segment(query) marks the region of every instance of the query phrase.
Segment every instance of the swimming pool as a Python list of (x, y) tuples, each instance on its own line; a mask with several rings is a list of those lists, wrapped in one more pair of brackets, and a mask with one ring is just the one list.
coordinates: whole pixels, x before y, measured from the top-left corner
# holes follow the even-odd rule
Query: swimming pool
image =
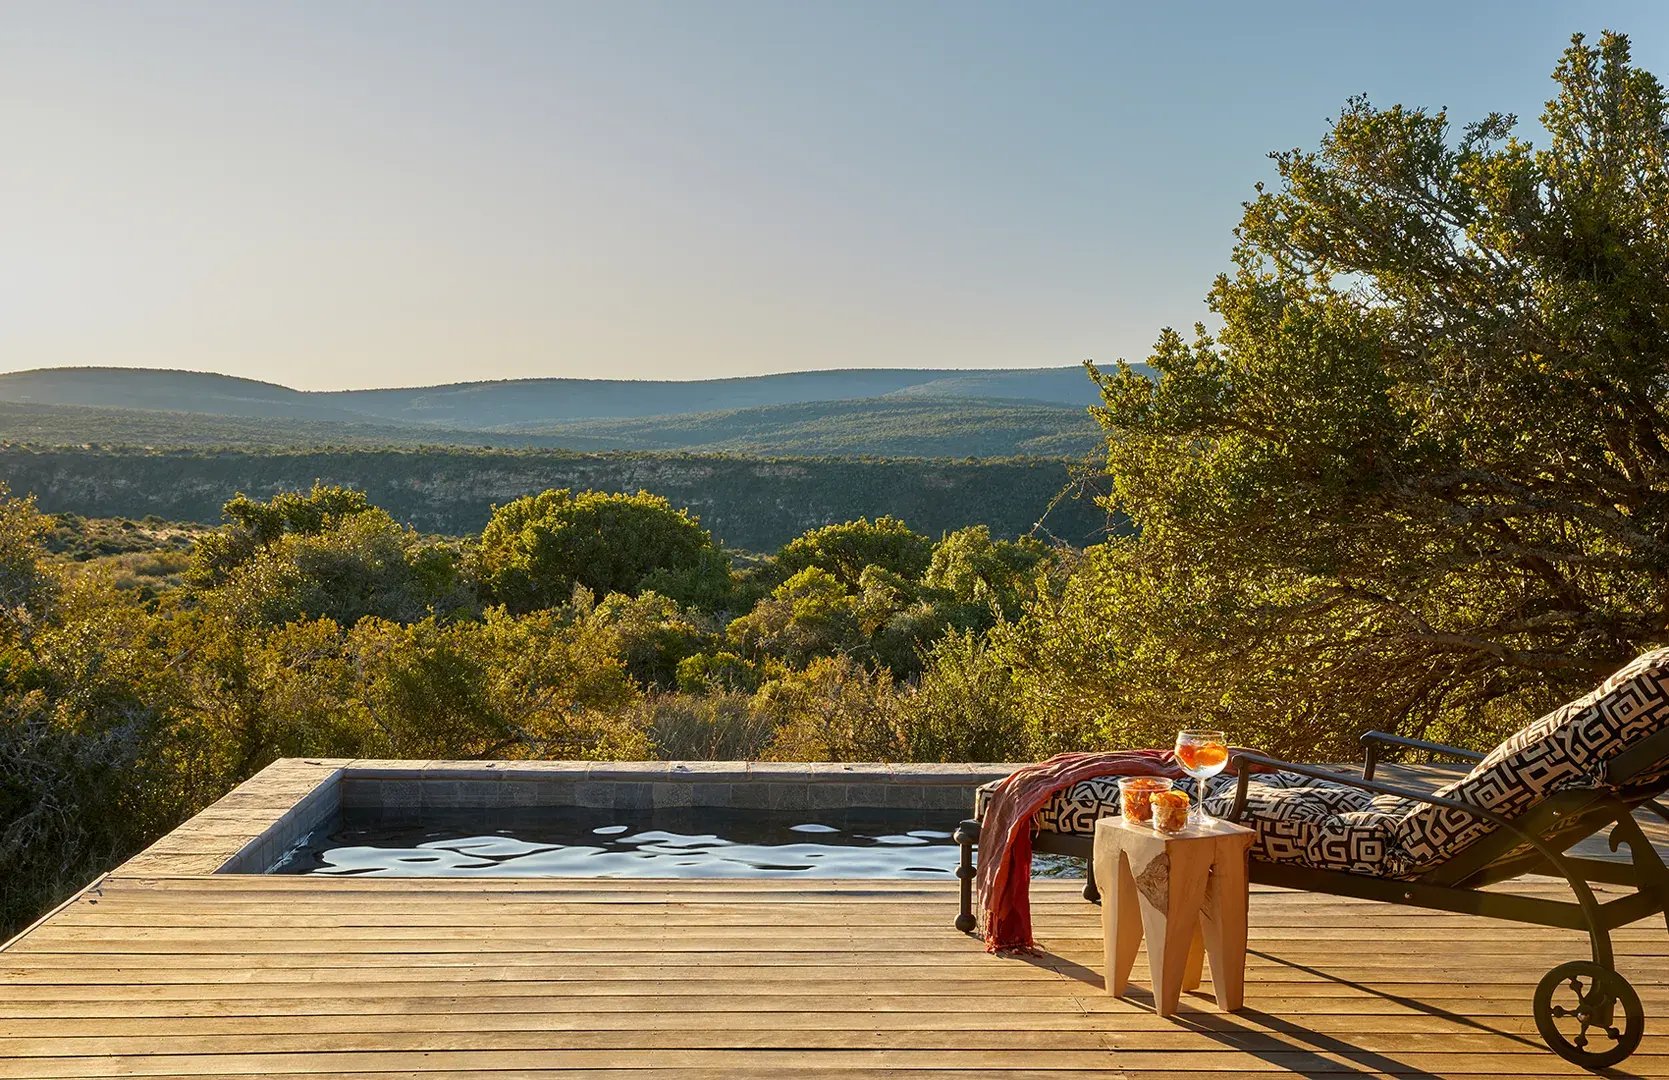
[[(960, 815), (864, 809), (789, 812), (710, 807), (631, 811), (568, 806), (486, 812), (480, 809), (427, 811), (419, 818), (391, 818), (375, 811), (344, 810), (338, 818), (304, 838), (271, 868), (274, 873), (346, 876), (810, 878), (953, 879), (958, 853), (950, 835)], [(1062, 872), (1044, 858), (1037, 873)]]

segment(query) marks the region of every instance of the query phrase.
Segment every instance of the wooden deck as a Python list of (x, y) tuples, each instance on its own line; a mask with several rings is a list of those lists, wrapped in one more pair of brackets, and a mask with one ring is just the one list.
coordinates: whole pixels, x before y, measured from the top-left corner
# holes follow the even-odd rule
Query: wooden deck
[[(1097, 1078), (1290, 1073), (1306, 1076), (1583, 1076), (1542, 1047), (1528, 1014), (1532, 985), (1552, 964), (1585, 955), (1581, 935), (1267, 889), (1254, 894), (1246, 1012), (1220, 1016), (1205, 997), (1189, 996), (1177, 1021), (1157, 1019), (1145, 999), (1116, 1001), (1102, 992), (1098, 914), (1071, 882), (1039, 882), (1034, 892), (1042, 954), (1029, 959), (998, 959), (952, 928), (953, 886), (876, 882), (537, 880), (387, 880), (220, 876), (115, 876), (73, 901), (0, 953), (0, 1077), (391, 1075), (509, 1080), (513, 1077), (679, 1077)], [(1648, 1039), (1619, 1075), (1669, 1076), (1669, 939), (1660, 920), (1619, 932), (1620, 964), (1646, 1001)]]

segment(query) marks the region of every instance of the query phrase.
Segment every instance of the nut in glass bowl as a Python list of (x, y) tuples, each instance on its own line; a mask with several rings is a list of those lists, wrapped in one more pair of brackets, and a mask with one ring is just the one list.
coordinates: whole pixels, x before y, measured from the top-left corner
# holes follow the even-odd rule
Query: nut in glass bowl
[(1168, 833), (1181, 832), (1187, 827), (1190, 803), (1190, 798), (1185, 791), (1168, 789), (1150, 794), (1150, 809), (1154, 827), (1160, 831)]
[(1121, 812), (1126, 819), (1133, 822), (1152, 823), (1153, 811), (1150, 799), (1154, 794), (1171, 791), (1174, 781), (1165, 777), (1135, 776), (1121, 778), (1118, 782), (1121, 800)]

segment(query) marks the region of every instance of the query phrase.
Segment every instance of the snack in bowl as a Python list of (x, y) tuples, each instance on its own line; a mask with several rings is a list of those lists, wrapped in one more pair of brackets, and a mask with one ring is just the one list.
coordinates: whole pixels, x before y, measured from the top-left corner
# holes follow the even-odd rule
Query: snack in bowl
[(1168, 789), (1150, 794), (1150, 806), (1154, 827), (1163, 832), (1174, 833), (1184, 830), (1187, 826), (1190, 801), (1188, 794), (1184, 791)]
[(1133, 822), (1148, 823), (1152, 821), (1153, 813), (1150, 796), (1171, 790), (1174, 781), (1162, 777), (1136, 776), (1121, 778), (1118, 782), (1121, 799), (1121, 810), (1125, 818)]

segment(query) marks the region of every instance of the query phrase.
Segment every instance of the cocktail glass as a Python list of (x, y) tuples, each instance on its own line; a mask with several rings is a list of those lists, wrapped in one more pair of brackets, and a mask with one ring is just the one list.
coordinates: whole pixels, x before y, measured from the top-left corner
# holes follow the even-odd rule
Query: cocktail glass
[(1178, 734), (1175, 747), (1176, 762), (1196, 781), (1197, 794), (1191, 813), (1191, 824), (1202, 825), (1209, 823), (1211, 816), (1205, 807), (1207, 781), (1222, 772), (1228, 763), (1229, 751), (1223, 730), (1187, 729)]

